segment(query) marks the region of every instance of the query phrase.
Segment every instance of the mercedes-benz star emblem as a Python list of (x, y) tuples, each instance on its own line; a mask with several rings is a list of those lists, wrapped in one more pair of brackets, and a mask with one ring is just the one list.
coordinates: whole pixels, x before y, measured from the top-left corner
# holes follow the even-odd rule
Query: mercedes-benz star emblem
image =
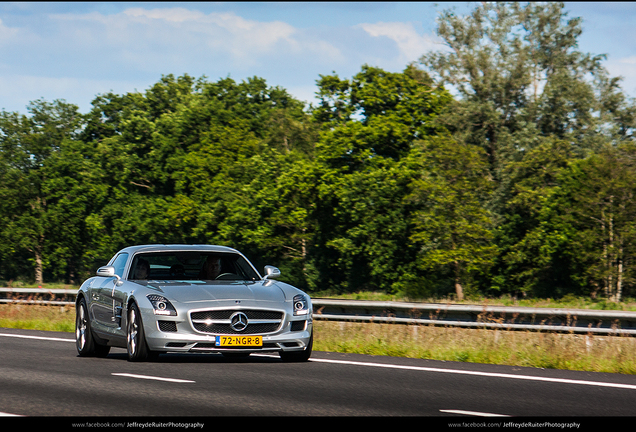
[(248, 324), (248, 319), (245, 313), (241, 312), (235, 312), (230, 318), (230, 327), (234, 330), (238, 332), (244, 331)]

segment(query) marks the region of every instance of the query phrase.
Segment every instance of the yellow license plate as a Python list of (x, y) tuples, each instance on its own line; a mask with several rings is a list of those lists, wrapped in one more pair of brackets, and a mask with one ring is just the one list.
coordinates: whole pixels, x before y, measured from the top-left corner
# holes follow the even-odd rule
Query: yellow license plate
[(262, 346), (262, 336), (216, 336), (215, 345), (222, 347), (258, 347)]

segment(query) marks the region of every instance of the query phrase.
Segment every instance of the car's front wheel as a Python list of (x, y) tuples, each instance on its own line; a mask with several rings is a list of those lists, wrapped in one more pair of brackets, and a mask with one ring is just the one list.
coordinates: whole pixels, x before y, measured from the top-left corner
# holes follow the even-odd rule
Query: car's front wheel
[(149, 350), (145, 338), (142, 319), (140, 312), (136, 304), (133, 303), (129, 310), (127, 328), (127, 352), (129, 361), (144, 361), (156, 357), (156, 353)]
[(288, 352), (282, 351), (279, 354), (281, 359), (285, 362), (303, 362), (308, 361), (312, 353), (313, 345), (313, 330), (306, 348), (302, 351), (292, 351)]
[(96, 342), (91, 330), (91, 324), (87, 306), (85, 301), (82, 297), (79, 301), (76, 308), (76, 321), (75, 326), (76, 342), (76, 346), (79, 356), (84, 357), (94, 356), (103, 357), (107, 356), (110, 350), (110, 347), (106, 345), (102, 345)]

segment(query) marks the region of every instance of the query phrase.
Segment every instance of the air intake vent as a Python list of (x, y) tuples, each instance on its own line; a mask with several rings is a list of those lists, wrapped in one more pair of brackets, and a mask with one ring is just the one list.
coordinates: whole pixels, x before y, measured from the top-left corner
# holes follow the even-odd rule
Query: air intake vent
[(307, 321), (305, 320), (301, 321), (292, 321), (291, 324), (291, 331), (294, 332), (301, 331), (305, 330), (306, 324)]
[(172, 321), (158, 321), (158, 326), (160, 331), (165, 332), (176, 332), (177, 330), (176, 322)]

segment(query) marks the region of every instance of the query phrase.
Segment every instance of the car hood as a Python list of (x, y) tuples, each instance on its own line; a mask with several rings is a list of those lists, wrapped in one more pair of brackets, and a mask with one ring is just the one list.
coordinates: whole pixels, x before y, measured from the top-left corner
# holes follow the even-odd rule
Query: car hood
[(149, 281), (146, 286), (162, 292), (171, 300), (182, 303), (204, 302), (218, 300), (255, 300), (260, 301), (283, 302), (287, 299), (284, 291), (278, 284), (271, 281), (241, 282), (214, 282), (202, 283), (198, 281)]

